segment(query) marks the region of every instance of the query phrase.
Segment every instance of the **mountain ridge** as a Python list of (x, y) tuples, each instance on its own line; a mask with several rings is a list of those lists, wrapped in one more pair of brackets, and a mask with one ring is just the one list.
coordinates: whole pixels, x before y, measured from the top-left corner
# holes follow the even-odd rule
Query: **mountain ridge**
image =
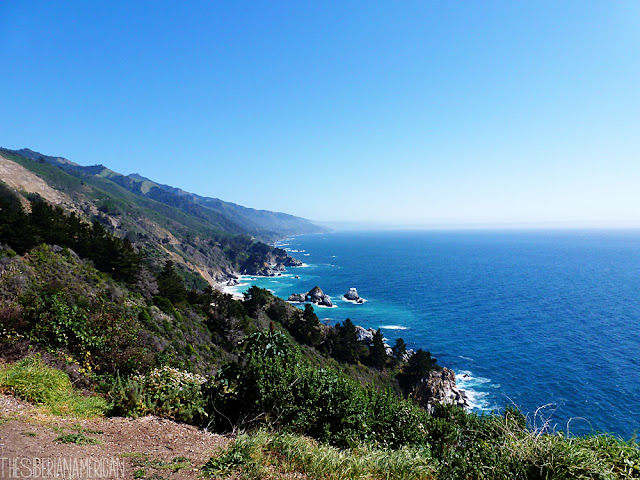
[[(28, 149), (16, 150), (0, 149), (0, 178), (21, 201), (27, 208), (32, 197), (36, 194), (82, 217), (89, 223), (97, 221), (112, 233), (131, 242), (158, 269), (166, 259), (173, 261), (189, 285), (200, 288), (233, 278), (240, 273), (269, 274), (272, 263), (291, 263), (285, 251), (268, 245), (277, 239), (296, 234), (317, 232), (323, 230), (306, 219), (282, 214), (291, 223), (269, 223), (270, 216), (278, 213), (248, 209), (251, 215), (227, 215), (196, 201), (200, 196), (186, 192), (180, 195), (174, 187), (160, 185), (138, 174), (130, 176), (120, 174), (102, 165), (85, 167), (61, 157), (47, 156)], [(30, 172), (32, 184), (38, 187), (28, 188), (12, 182), (8, 173), (1, 172)], [(243, 207), (221, 201), (221, 211), (242, 212)]]
[(187, 211), (195, 211), (200, 215), (207, 216), (193, 205), (198, 205), (218, 213), (247, 230), (247, 233), (267, 241), (271, 241), (286, 236), (308, 233), (320, 233), (327, 230), (307, 219), (285, 213), (247, 207), (213, 197), (202, 196), (179, 188), (157, 182), (137, 173), (126, 175), (116, 172), (101, 164), (89, 166), (82, 166), (63, 157), (45, 155), (27, 148), (16, 150), (9, 150), (16, 154), (37, 161), (43, 161), (62, 169), (91, 174), (106, 178), (132, 192)]

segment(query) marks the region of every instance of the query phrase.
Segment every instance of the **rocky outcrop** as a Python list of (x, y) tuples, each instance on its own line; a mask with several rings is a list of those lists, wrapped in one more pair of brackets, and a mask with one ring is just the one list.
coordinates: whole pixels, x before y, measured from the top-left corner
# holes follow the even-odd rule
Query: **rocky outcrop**
[(469, 407), (468, 398), (464, 391), (458, 389), (456, 383), (455, 376), (455, 372), (447, 368), (442, 369), (430, 371), (428, 375), (422, 377), (414, 387), (409, 397), (418, 402), (422, 407), (432, 413), (435, 404), (455, 404), (461, 407)]
[(317, 305), (322, 306), (333, 307), (330, 297), (323, 292), (320, 287), (316, 286), (307, 293), (292, 294), (289, 296), (288, 301), (293, 302), (308, 302), (313, 303)]
[(303, 262), (290, 256), (286, 256), (282, 261), (282, 264), (286, 267), (299, 267), (303, 265)]
[(344, 294), (344, 298), (351, 301), (355, 301), (355, 302), (360, 304), (364, 303), (364, 299), (360, 298), (359, 296), (356, 288), (350, 288), (348, 292)]
[[(373, 337), (376, 332), (377, 331), (371, 328), (367, 329), (363, 327), (355, 324), (356, 333), (358, 341), (362, 341), (366, 346), (370, 346), (373, 342)], [(386, 343), (387, 339), (383, 337), (384, 346), (386, 351), (387, 355), (392, 356), (393, 354), (393, 350), (390, 345)]]
[(315, 286), (314, 288), (310, 290), (307, 294), (307, 301), (319, 305), (323, 306), (332, 307), (333, 305), (331, 301), (329, 296), (324, 293), (319, 286)]
[(356, 325), (356, 333), (358, 341), (363, 341), (367, 346), (373, 342), (373, 336), (375, 332), (372, 328), (366, 329), (362, 326)]
[(240, 274), (272, 277), (280, 273), (285, 272), (287, 266), (301, 266), (302, 262), (289, 256), (284, 250), (276, 248), (269, 252), (260, 251), (254, 254), (241, 265)]
[(302, 293), (298, 294), (291, 294), (288, 299), (289, 302), (293, 302), (304, 303), (306, 300), (306, 293)]

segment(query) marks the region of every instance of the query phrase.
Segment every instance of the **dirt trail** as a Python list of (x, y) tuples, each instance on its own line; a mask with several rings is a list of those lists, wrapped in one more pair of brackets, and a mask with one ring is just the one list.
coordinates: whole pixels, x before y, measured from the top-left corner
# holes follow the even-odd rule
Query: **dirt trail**
[[(216, 453), (229, 444), (231, 440), (227, 437), (207, 433), (198, 428), (155, 417), (145, 417), (137, 419), (117, 418), (101, 418), (86, 420), (56, 417), (41, 414), (37, 408), (6, 395), (0, 395), (0, 479), (25, 478), (98, 478), (119, 479), (144, 478), (157, 480), (164, 479), (195, 479), (201, 476), (200, 467)], [(78, 439), (79, 433), (97, 444), (62, 443), (57, 439), (63, 435), (77, 435), (69, 438)]]

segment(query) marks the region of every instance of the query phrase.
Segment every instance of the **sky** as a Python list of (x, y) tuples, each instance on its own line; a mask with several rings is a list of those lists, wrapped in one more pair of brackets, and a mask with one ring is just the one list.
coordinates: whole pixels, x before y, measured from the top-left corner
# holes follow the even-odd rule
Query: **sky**
[(290, 213), (323, 222), (411, 226), (539, 225), (640, 226), (640, 1), (462, 1), (184, 2), (172, 1), (109, 2), (5, 1), (0, 2), (0, 145), (6, 148), (28, 148), (86, 165), (103, 164), (123, 174), (136, 173), (185, 190), (253, 207)]

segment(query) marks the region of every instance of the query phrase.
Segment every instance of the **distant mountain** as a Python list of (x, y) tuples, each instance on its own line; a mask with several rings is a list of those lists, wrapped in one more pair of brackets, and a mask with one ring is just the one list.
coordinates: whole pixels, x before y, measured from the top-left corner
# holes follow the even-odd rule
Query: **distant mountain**
[(159, 184), (138, 174), (128, 176), (117, 173), (102, 165), (82, 166), (62, 157), (48, 156), (28, 149), (16, 150), (0, 149), (0, 181), (21, 198), (23, 205), (28, 206), (30, 196), (36, 194), (70, 212), (74, 212), (90, 222), (97, 221), (110, 231), (122, 238), (126, 238), (153, 263), (158, 266), (166, 260), (172, 260), (191, 284), (203, 286), (203, 279), (210, 283), (223, 280), (239, 273), (270, 273), (269, 266), (276, 263), (292, 263), (285, 251), (264, 244), (289, 235), (322, 232), (322, 228), (305, 219), (286, 214), (252, 209), (213, 198), (202, 197), (170, 186)]
[[(113, 171), (103, 165), (82, 166), (61, 157), (47, 156), (29, 149), (21, 149), (13, 152), (17, 154), (35, 161), (45, 162), (63, 169), (106, 178), (135, 194), (178, 208), (184, 212), (215, 223), (227, 224), (223, 228), (234, 233), (239, 233), (238, 228), (244, 233), (269, 241), (285, 236), (301, 234), (319, 233), (326, 230), (306, 219), (284, 213), (253, 209), (215, 198), (205, 197), (174, 187), (158, 183), (139, 174), (124, 175)], [(211, 214), (211, 211), (215, 212), (220, 215)]]

